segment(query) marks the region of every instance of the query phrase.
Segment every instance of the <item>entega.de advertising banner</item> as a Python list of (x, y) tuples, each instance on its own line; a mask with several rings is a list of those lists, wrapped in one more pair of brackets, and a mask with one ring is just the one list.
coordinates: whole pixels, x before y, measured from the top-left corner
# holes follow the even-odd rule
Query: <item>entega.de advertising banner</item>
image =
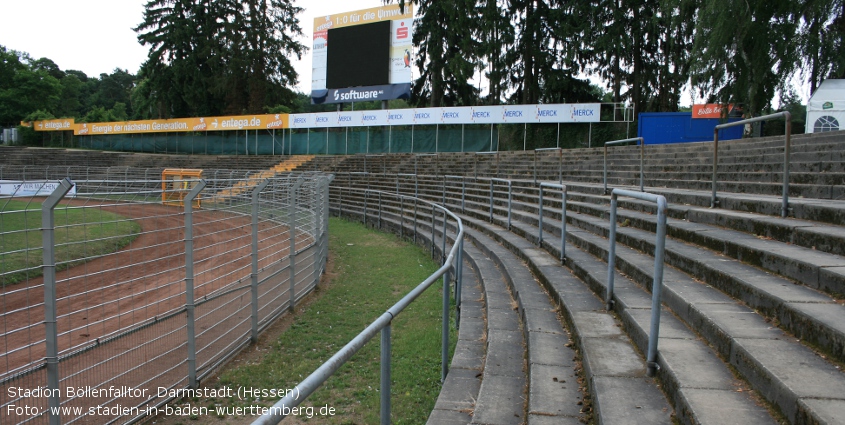
[(37, 131), (68, 131), (74, 129), (75, 122), (73, 118), (68, 118), (66, 119), (59, 119), (47, 120), (35, 121), (26, 126), (32, 127)]
[(118, 122), (90, 123), (79, 123), (73, 126), (74, 134), (79, 136), (117, 134), (136, 134), (174, 132), (194, 132), (248, 130), (270, 130), (287, 128), (288, 122), (288, 114), (269, 114), (265, 115), (254, 115), (184, 118), (161, 120), (149, 120)]

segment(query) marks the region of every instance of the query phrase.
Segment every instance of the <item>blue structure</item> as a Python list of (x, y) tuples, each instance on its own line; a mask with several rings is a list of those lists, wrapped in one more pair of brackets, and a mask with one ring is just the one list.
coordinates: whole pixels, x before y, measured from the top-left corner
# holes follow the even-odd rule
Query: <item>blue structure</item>
[[(715, 126), (721, 124), (723, 120), (706, 118), (702, 119), (692, 119), (692, 112), (680, 112), (676, 113), (638, 113), (639, 124), (637, 137), (643, 137), (646, 144), (659, 144), (712, 141)], [(743, 126), (739, 126), (726, 129), (720, 131), (719, 140), (729, 140), (742, 138), (743, 132)], [(741, 120), (741, 118), (729, 118), (727, 122), (733, 122)]]

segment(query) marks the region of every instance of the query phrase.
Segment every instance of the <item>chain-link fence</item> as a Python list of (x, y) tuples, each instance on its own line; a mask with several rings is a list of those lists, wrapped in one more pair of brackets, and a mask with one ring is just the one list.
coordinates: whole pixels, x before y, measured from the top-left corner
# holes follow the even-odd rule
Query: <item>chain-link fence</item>
[(122, 170), (123, 176), (105, 171), (95, 180), (91, 172), (57, 180), (49, 171), (28, 170), (27, 179), (14, 180), (9, 169), (0, 181), (0, 343), (0, 423), (127, 423), (152, 413), (187, 387), (191, 389), (252, 340), (277, 317), (292, 309), (318, 282), (326, 261), (329, 175), (317, 174), (281, 175), (262, 180), (243, 177), (169, 180), (138, 178), (145, 170)]

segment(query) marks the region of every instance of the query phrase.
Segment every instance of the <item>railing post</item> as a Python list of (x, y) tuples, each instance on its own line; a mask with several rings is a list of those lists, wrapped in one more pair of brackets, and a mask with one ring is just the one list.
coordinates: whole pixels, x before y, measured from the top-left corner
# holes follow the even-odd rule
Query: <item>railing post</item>
[(56, 281), (55, 246), (55, 215), (54, 210), (58, 203), (70, 190), (74, 185), (68, 177), (59, 182), (59, 186), (51, 193), (42, 205), (42, 258), (43, 262), (42, 271), (44, 287), (45, 331), (45, 343), (46, 347), (45, 362), (47, 378), (47, 387), (50, 391), (48, 402), (49, 409), (48, 420), (49, 425), (59, 425), (62, 417), (57, 413), (61, 402), (59, 386), (58, 355), (57, 306)]
[(789, 169), (791, 150), (791, 114), (787, 111), (777, 113), (723, 124), (715, 125), (714, 132), (713, 163), (712, 179), (711, 208), (715, 208), (720, 203), (716, 195), (717, 178), (719, 130), (730, 127), (769, 120), (782, 117), (785, 121), (785, 136), (782, 197), (781, 216), (784, 218), (788, 216), (789, 210), (788, 203), (789, 181)]
[(461, 179), (462, 183), (462, 190), (461, 207), (462, 213), (466, 213), (466, 179), (465, 177)]
[(377, 225), (377, 229), (381, 229), (382, 208), (382, 201), (381, 192), (378, 192), (378, 208)]
[(446, 245), (447, 218), (448, 218), (447, 213), (444, 207), (443, 214), (443, 228), (441, 238), (442, 236), (441, 259), (441, 263), (444, 263), (446, 258), (446, 253), (445, 249)]
[(368, 217), (368, 203), (369, 189), (365, 190), (364, 209), (364, 218), (363, 222), (366, 228), (367, 225)]
[(644, 176), (644, 138), (640, 137), (632, 138), (606, 142), (604, 145), (603, 171), (604, 195), (608, 194), (607, 179), (607, 166), (608, 146), (613, 145), (633, 142), (637, 142), (641, 145), (640, 154), (640, 191), (643, 192)]
[(297, 210), (296, 212), (297, 193), (303, 181), (299, 177), (289, 190), (289, 215), (288, 213), (290, 240), (289, 263), (290, 296), (289, 303), (289, 310), (293, 312), (296, 300), (295, 288), (296, 274), (296, 221)]
[(189, 388), (197, 388), (198, 384), (197, 378), (196, 359), (195, 307), (194, 286), (193, 229), (192, 202), (206, 186), (205, 180), (199, 180), (197, 184), (184, 198), (185, 218), (185, 256), (186, 272), (185, 287), (187, 322), (186, 326), (187, 334), (187, 347), (188, 351), (187, 364), (188, 371), (187, 375)]
[(782, 200), (782, 218), (787, 218), (789, 211), (788, 203), (789, 175), (789, 168), (791, 152), (791, 132), (792, 130), (791, 115), (787, 110), (783, 112), (785, 123), (785, 145), (784, 166), (783, 177)]
[(404, 206), (404, 196), (398, 195), (400, 200), (400, 208), (399, 225), (400, 239), (404, 239), (404, 211), (405, 213)]
[(390, 416), (391, 416), (391, 351), (391, 325), (389, 322), (381, 331), (381, 362), (380, 391), (380, 425), (389, 425), (391, 422)]
[(436, 210), (434, 205), (432, 203), (431, 224), (431, 238), (430, 242), (431, 250), (431, 257), (434, 258), (435, 240), (436, 215)]
[(544, 204), (544, 185), (540, 184), (539, 201), (539, 212), (538, 210), (539, 220), (538, 243), (538, 247), (542, 249), (543, 237), (543, 220), (544, 212), (543, 214)]
[(507, 226), (508, 230), (511, 230), (512, 210), (512, 181), (508, 180), (508, 205)]
[(614, 189), (611, 195), (611, 207), (608, 261), (607, 302), (608, 311), (613, 308), (613, 284), (615, 264), (615, 248), (617, 197), (620, 195), (657, 203), (657, 224), (654, 254), (654, 263), (652, 291), (651, 321), (646, 362), (648, 376), (654, 376), (658, 370), (657, 357), (657, 348), (659, 337), (659, 330), (662, 286), (664, 265), (667, 216), (668, 209), (666, 200), (663, 196), (617, 189)]
[(494, 182), (492, 178), (490, 181), (490, 200), (489, 219), (492, 224), (493, 222), (493, 218), (494, 196)]
[(448, 373), (448, 362), (449, 340), (449, 306), (450, 302), (449, 285), (450, 274), (447, 269), (443, 275), (443, 291), (442, 322), (441, 371), (441, 382), (445, 382), (446, 377)]
[(712, 171), (711, 194), (711, 208), (716, 208), (719, 204), (716, 193), (717, 191), (717, 179), (718, 157), (719, 127), (718, 129), (718, 125), (714, 130), (713, 157)]
[(647, 359), (647, 375), (653, 377), (658, 369), (657, 360), (657, 350), (659, 335), (659, 331), (661, 307), (661, 297), (664, 266), (665, 244), (667, 217), (667, 207), (665, 197), (659, 196), (657, 204), (658, 215), (657, 220), (657, 232), (655, 244), (655, 252), (654, 273), (652, 287), (652, 304), (651, 319)]
[(252, 191), (252, 213), (251, 234), (252, 238), (251, 245), (251, 339), (255, 343), (258, 339), (258, 260), (259, 254), (258, 250), (259, 204), (260, 194), (266, 187), (271, 180), (265, 179)]
[(561, 234), (561, 239), (560, 260), (562, 264), (566, 261), (566, 255), (565, 251), (566, 243), (565, 238), (566, 240), (567, 213), (566, 215), (567, 207), (567, 188), (565, 185), (561, 185), (562, 192), (561, 223), (562, 221)]
[(608, 311), (612, 310), (614, 305), (613, 297), (614, 291), (615, 254), (616, 242), (615, 238), (616, 234), (617, 199), (616, 193), (612, 193), (611, 197), (610, 216), (609, 244), (608, 257), (608, 273), (606, 293), (606, 306)]

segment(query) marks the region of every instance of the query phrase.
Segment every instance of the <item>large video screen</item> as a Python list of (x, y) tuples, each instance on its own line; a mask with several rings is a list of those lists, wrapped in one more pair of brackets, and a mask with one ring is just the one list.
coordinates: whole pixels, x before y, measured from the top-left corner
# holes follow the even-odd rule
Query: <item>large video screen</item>
[(385, 85), (390, 83), (391, 21), (381, 21), (368, 24), (335, 28), (328, 30), (327, 41), (327, 57), (326, 88), (333, 89), (366, 86)]

